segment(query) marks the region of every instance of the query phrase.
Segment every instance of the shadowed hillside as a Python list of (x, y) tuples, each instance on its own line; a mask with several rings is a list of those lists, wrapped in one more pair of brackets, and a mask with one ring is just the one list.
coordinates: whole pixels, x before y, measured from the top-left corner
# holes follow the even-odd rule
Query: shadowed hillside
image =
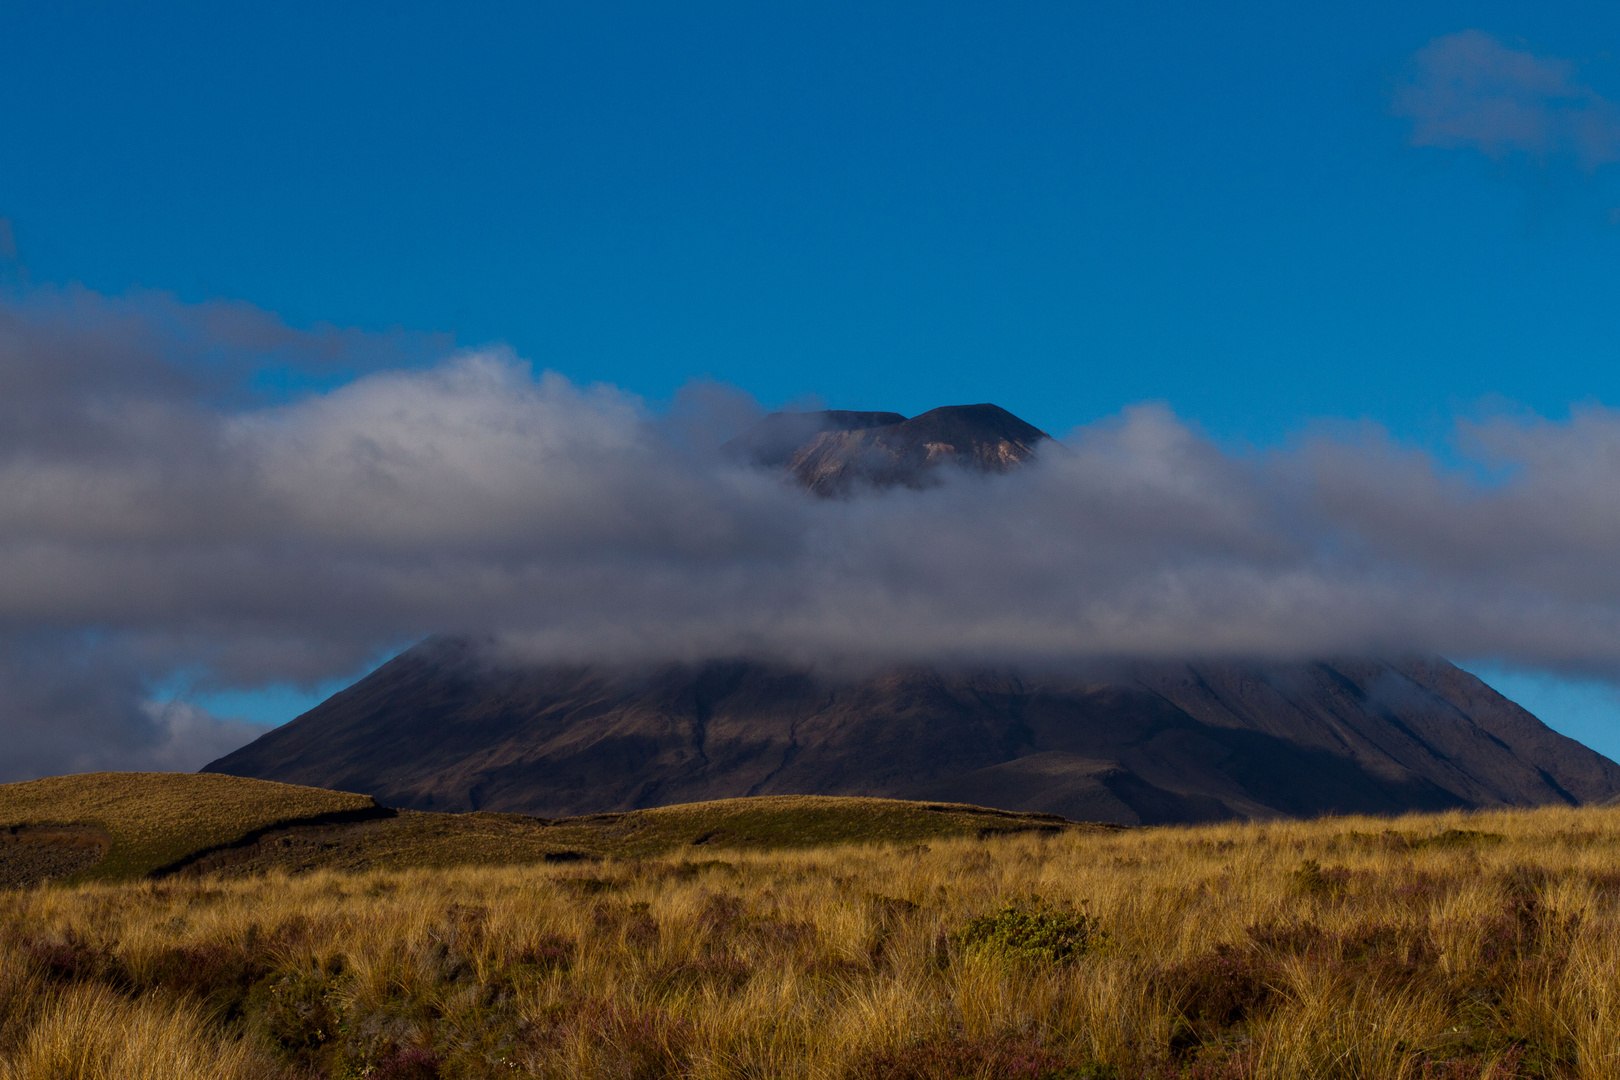
[(1591, 802), (1620, 795), (1620, 766), (1558, 734), (1472, 676), (1440, 660), (1290, 664), (1135, 664), (1079, 675), (1035, 675), (909, 667), (858, 678), (826, 678), (808, 670), (743, 661), (630, 670), (595, 667), (496, 668), (467, 641), (443, 639), (421, 644), (303, 716), (207, 767), (214, 771), (364, 792), (388, 804), (424, 810), (495, 810), (555, 817), (751, 795), (859, 795), (961, 802), (1125, 824)]

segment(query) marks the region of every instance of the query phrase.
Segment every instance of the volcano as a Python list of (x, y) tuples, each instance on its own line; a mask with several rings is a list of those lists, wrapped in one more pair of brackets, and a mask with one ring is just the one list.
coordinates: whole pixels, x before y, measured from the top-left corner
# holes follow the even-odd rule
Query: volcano
[[(1096, 663), (1038, 670), (924, 664), (832, 671), (743, 657), (677, 664), (514, 665), (489, 643), (442, 636), (424, 642), (290, 723), (206, 767), (208, 771), (357, 792), (404, 809), (504, 811), (558, 817), (750, 795), (864, 795), (964, 803), (1129, 824), (1600, 802), (1620, 796), (1620, 766), (1556, 732), (1470, 674), (1436, 657), (1332, 658), (1309, 662), (1219, 661)], [(1018, 468), (1057, 447), (1045, 433), (992, 404), (945, 407), (908, 419), (896, 413), (834, 411), (773, 414), (726, 445), (732, 460), (776, 471), (817, 498), (884, 497), (885, 488), (931, 486), (953, 469), (995, 474)]]

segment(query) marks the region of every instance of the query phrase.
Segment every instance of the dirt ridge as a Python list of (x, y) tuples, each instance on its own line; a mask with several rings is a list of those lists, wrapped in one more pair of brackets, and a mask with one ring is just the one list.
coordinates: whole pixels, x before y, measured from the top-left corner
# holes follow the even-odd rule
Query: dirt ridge
[(267, 835), (278, 831), (294, 829), (309, 829), (356, 824), (398, 817), (399, 810), (374, 803), (373, 807), (288, 818), (267, 823), (229, 842), (208, 846), (150, 871), (146, 877), (156, 880), (184, 871), (193, 866), (234, 850), (248, 848), (258, 844)]

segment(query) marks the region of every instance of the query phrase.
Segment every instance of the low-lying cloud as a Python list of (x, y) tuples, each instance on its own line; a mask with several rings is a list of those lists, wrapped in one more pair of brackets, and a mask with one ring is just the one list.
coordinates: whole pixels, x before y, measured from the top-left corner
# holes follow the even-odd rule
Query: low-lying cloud
[(1509, 48), (1481, 30), (1467, 30), (1437, 38), (1413, 56), (1410, 68), (1396, 88), (1393, 100), (1395, 113), (1412, 121), (1411, 142), (1419, 146), (1476, 149), (1497, 160), (1517, 153), (1544, 160), (1557, 156), (1572, 156), (1587, 168), (1620, 160), (1620, 107), (1577, 79), (1575, 65), (1569, 60)]
[[(858, 660), (1058, 661), (1085, 657), (1304, 656), (1422, 651), (1605, 674), (1620, 671), (1620, 484), (1620, 414), (1593, 404), (1562, 421), (1515, 417), (1459, 425), (1464, 470), (1368, 429), (1316, 433), (1270, 453), (1231, 454), (1161, 406), (1145, 405), (1069, 433), (1033, 466), (1005, 476), (950, 475), (939, 486), (822, 501), (716, 451), (739, 422), (735, 397), (660, 413), (614, 387), (581, 387), (497, 349), (454, 353), (408, 367), (378, 367), (395, 340), (291, 331), (252, 309), (29, 292), (0, 305), (0, 734), (7, 747), (0, 780), (97, 767), (194, 767), (256, 733), (181, 705), (154, 705), (152, 688), (179, 671), (217, 687), (320, 681), (350, 671), (380, 649), (435, 632), (492, 635), (525, 660), (643, 661), (741, 654), (830, 663)], [(369, 372), (329, 389), (266, 403), (241, 389), (254, 379), (253, 354), (331, 363), (358, 352)]]

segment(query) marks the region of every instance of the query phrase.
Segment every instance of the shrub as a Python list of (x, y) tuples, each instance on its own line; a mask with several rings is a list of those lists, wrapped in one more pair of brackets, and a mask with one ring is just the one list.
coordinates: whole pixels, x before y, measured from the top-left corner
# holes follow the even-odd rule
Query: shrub
[(667, 1012), (630, 1002), (595, 999), (575, 1000), (545, 1011), (526, 1032), (531, 1047), (543, 1051), (572, 1044), (587, 1047), (597, 1076), (639, 1080), (673, 1080), (687, 1074), (694, 1032), (691, 1023)]
[(997, 1080), (1055, 1080), (1072, 1077), (1078, 1080), (1087, 1075), (1072, 1069), (1064, 1059), (1046, 1049), (1032, 1036), (1026, 1034), (974, 1039), (954, 1036), (916, 1041), (899, 1048), (873, 1052), (858, 1059), (845, 1073), (846, 1080), (975, 1080), (980, 1077), (993, 1077)]
[(1459, 1058), (1424, 1061), (1420, 1080), (1512, 1080), (1523, 1075), (1523, 1049), (1515, 1046), (1500, 1056), (1471, 1055)]
[(512, 963), (541, 972), (566, 971), (573, 966), (576, 950), (575, 942), (558, 934), (544, 933), (525, 941), (510, 959)]
[(333, 981), (322, 971), (306, 970), (286, 974), (268, 985), (261, 983), (257, 998), (262, 993), (258, 1011), (268, 1035), (287, 1057), (302, 1065), (313, 1065), (327, 1046), (339, 1037), (343, 1021), (342, 1010)]
[(380, 1061), (373, 1070), (366, 1074), (370, 1080), (440, 1080), (440, 1067), (443, 1062), (440, 1056), (430, 1051), (421, 1049), (406, 1049), (398, 1052)]
[(1472, 830), (1466, 830), (1451, 828), (1438, 833), (1421, 842), (1424, 846), (1457, 847), (1475, 844), (1496, 844), (1504, 842), (1506, 838), (1501, 834)]
[(1342, 868), (1323, 869), (1316, 859), (1305, 859), (1291, 875), (1294, 889), (1299, 895), (1314, 896), (1341, 896), (1346, 890), (1351, 872)]
[(791, 951), (814, 941), (816, 937), (816, 924), (802, 920), (794, 920), (777, 917), (767, 917), (754, 920), (746, 928), (747, 938), (765, 950), (775, 952)]
[(868, 903), (883, 921), (887, 921), (905, 918), (916, 913), (919, 909), (919, 905), (912, 901), (869, 891), (866, 895)]
[(1248, 937), (1265, 956), (1302, 956), (1337, 965), (1359, 978), (1377, 977), (1386, 981), (1405, 983), (1433, 969), (1438, 962), (1439, 951), (1429, 927), (1377, 922), (1359, 923), (1336, 933), (1328, 933), (1309, 920), (1283, 923), (1272, 922), (1247, 928)]
[(749, 965), (743, 961), (729, 956), (712, 956), (672, 963), (657, 970), (649, 981), (656, 991), (666, 994), (696, 988), (710, 988), (724, 993), (739, 990), (748, 982), (753, 973)]
[(241, 1013), (244, 1003), (254, 985), (270, 973), (270, 965), (261, 958), (223, 943), (214, 942), (163, 949), (155, 958), (147, 978), (148, 985), (200, 1000), (227, 1018), (234, 1018)]
[(1045, 905), (1037, 900), (1033, 904), (1009, 906), (997, 912), (976, 917), (955, 935), (956, 945), (965, 953), (988, 953), (1019, 961), (1066, 965), (1101, 941), (1102, 935), (1095, 919), (1081, 912)]
[(116, 960), (108, 949), (91, 943), (70, 929), (60, 938), (25, 940), (20, 943), (22, 952), (29, 956), (36, 968), (49, 981), (59, 983), (77, 983), (99, 978), (115, 982), (123, 982)]
[(1221, 1047), (1204, 1047), (1188, 1060), (1157, 1062), (1149, 1064), (1139, 1073), (1126, 1074), (1133, 1080), (1252, 1080), (1257, 1071), (1253, 1049), (1233, 1052)]
[(1320, 953), (1328, 937), (1322, 929), (1309, 920), (1282, 922), (1273, 921), (1248, 927), (1247, 934), (1256, 946), (1267, 952), (1285, 955), (1303, 955)]
[(591, 911), (591, 918), (598, 935), (605, 938), (621, 933), (625, 945), (633, 949), (642, 950), (650, 949), (658, 943), (661, 933), (658, 921), (650, 914), (650, 905), (644, 901), (633, 902), (627, 905), (619, 902), (598, 901)]
[(593, 895), (618, 891), (623, 888), (623, 883), (619, 881), (589, 876), (571, 876), (553, 878), (556, 885), (561, 889), (576, 895)]
[(710, 934), (716, 936), (722, 936), (727, 934), (745, 920), (745, 910), (743, 902), (740, 897), (727, 894), (709, 894), (705, 899), (704, 905), (697, 918), (697, 924)]
[(736, 872), (736, 866), (728, 861), (716, 859), (698, 861), (684, 861), (672, 867), (664, 868), (663, 873), (683, 881), (688, 880), (706, 872)]
[(1159, 979), (1172, 1005), (1199, 1038), (1206, 1039), (1217, 1030), (1243, 1021), (1258, 1013), (1272, 998), (1277, 980), (1277, 970), (1267, 958), (1255, 951), (1237, 949), (1229, 945), (1218, 945), (1214, 951), (1163, 970)]

